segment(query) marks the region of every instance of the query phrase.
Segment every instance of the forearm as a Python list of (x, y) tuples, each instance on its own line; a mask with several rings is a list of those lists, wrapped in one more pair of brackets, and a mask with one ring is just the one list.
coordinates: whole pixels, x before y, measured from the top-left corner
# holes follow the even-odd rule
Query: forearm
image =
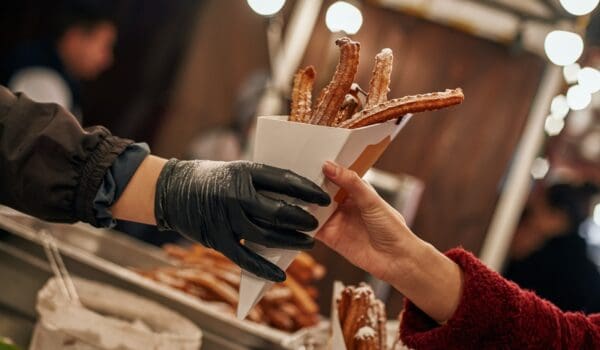
[(154, 213), (154, 208), (156, 188), (156, 183), (162, 169), (167, 161), (166, 159), (150, 155), (144, 159), (136, 171), (122, 194), (111, 208), (114, 219), (119, 219), (136, 222), (154, 225), (156, 221)]
[(393, 280), (389, 281), (397, 290), (433, 319), (441, 323), (452, 317), (459, 303), (462, 291), (462, 273), (460, 267), (430, 244), (415, 236), (407, 241), (402, 254), (400, 254), (396, 264), (392, 265), (396, 271)]
[(106, 173), (115, 160), (133, 141), (112, 136), (107, 129), (98, 126), (89, 128), (84, 130), (70, 113), (56, 104), (37, 103), (22, 95), (14, 95), (5, 88), (0, 88), (0, 203), (49, 221), (66, 222), (85, 221), (97, 226), (97, 220), (93, 206), (95, 197)]

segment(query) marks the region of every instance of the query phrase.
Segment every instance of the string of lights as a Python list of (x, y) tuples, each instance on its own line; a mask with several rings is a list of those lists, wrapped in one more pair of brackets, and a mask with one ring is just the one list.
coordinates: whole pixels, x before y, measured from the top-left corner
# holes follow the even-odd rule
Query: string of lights
[[(556, 30), (547, 34), (544, 44), (545, 53), (552, 64), (563, 66), (563, 76), (568, 87), (566, 94), (560, 94), (553, 98), (550, 107), (550, 112), (545, 121), (544, 126), (546, 134), (550, 137), (559, 135), (565, 126), (565, 122), (571, 111), (582, 111), (590, 106), (593, 94), (600, 91), (600, 72), (592, 67), (581, 67), (578, 61), (584, 50), (584, 41), (578, 33), (560, 30)], [(589, 14), (597, 7), (599, 0), (560, 0), (561, 5), (569, 13), (576, 16), (583, 16)], [(531, 174), (534, 179), (543, 179), (550, 170), (549, 161), (544, 157), (540, 156), (532, 163)]]
[[(325, 24), (330, 31), (335, 33), (339, 32), (343, 32), (350, 35), (355, 34), (359, 31), (362, 25), (363, 21), (362, 13), (358, 7), (350, 1), (336, 1), (327, 8), (325, 19)], [(258, 14), (263, 16), (270, 17), (275, 15), (282, 9), (285, 4), (285, 0), (246, 0), (251, 9)]]
[[(590, 106), (593, 94), (600, 91), (600, 73), (595, 67), (583, 67), (577, 62), (580, 58), (584, 51), (584, 41), (580, 34), (572, 31), (558, 29), (550, 32), (546, 35), (544, 42), (544, 51), (549, 61), (553, 64), (563, 67), (563, 74), (565, 82), (569, 86), (565, 93), (561, 93), (553, 98), (549, 107), (549, 113), (544, 122), (544, 129), (548, 137), (553, 137), (559, 135), (565, 127), (567, 117), (574, 111), (583, 111)], [(325, 17), (325, 24), (332, 33), (342, 32), (349, 35), (356, 34), (361, 28), (363, 21), (362, 13), (353, 1), (336, 1), (328, 7)], [(600, 0), (559, 0), (565, 11), (574, 16), (584, 16), (590, 14), (598, 5)], [(285, 6), (285, 0), (247, 0), (250, 7), (259, 15), (270, 17), (275, 15)], [(535, 179), (543, 179), (548, 173), (550, 169), (550, 161), (544, 156), (539, 156), (533, 162), (531, 168), (531, 176)], [(600, 223), (600, 205), (594, 214)]]

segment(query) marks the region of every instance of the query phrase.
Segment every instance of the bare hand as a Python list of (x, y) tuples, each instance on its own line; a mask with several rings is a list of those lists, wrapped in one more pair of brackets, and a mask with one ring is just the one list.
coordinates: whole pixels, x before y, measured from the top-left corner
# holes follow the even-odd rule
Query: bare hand
[(462, 273), (459, 266), (428, 243), (421, 240), (410, 231), (401, 215), (381, 198), (370, 185), (365, 182), (354, 172), (329, 162), (322, 169), (327, 178), (348, 193), (348, 197), (318, 233), (316, 237), (355, 265), (369, 272), (376, 277), (389, 283), (426, 313), (439, 322), (447, 321), (456, 310), (462, 291)]
[(328, 246), (342, 255), (353, 264), (369, 272), (381, 280), (389, 280), (392, 269), (390, 265), (401, 257), (406, 245), (406, 241), (411, 239), (416, 238), (406, 225), (403, 217), (377, 194), (373, 188), (359, 177), (355, 172), (339, 166), (328, 161), (322, 169), (328, 179), (347, 192), (348, 196), (329, 220), (317, 234), (316, 238), (322, 241)]

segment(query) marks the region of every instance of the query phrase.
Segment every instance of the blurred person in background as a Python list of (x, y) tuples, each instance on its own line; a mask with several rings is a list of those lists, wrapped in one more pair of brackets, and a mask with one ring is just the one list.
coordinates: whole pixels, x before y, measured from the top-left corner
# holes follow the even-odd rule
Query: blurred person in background
[(535, 291), (538, 295), (552, 302), (564, 311), (582, 311), (587, 313), (600, 312), (600, 273), (595, 263), (589, 258), (587, 241), (579, 234), (580, 227), (589, 215), (592, 197), (598, 192), (598, 188), (591, 184), (577, 185), (562, 183), (547, 187), (542, 184), (535, 186), (525, 208), (513, 239), (510, 254), (510, 260), (505, 270), (505, 277), (515, 282), (524, 288)]
[(117, 30), (112, 18), (110, 2), (99, 0), (63, 0), (58, 2), (49, 22), (49, 29), (39, 38), (18, 44), (4, 58), (0, 59), (0, 84), (6, 86), (13, 91), (25, 92), (32, 99), (39, 102), (54, 102), (68, 109), (81, 121), (80, 81), (94, 79), (101, 73), (110, 67), (113, 61), (113, 47), (117, 38)]

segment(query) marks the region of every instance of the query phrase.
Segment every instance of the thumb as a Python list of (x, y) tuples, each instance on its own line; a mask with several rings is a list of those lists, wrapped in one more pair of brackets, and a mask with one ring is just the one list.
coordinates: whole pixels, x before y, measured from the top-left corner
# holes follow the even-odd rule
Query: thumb
[(350, 197), (354, 199), (357, 206), (362, 209), (363, 208), (371, 207), (378, 202), (379, 197), (372, 187), (362, 179), (356, 172), (341, 166), (328, 160), (323, 167), (323, 172), (329, 180), (347, 192)]

